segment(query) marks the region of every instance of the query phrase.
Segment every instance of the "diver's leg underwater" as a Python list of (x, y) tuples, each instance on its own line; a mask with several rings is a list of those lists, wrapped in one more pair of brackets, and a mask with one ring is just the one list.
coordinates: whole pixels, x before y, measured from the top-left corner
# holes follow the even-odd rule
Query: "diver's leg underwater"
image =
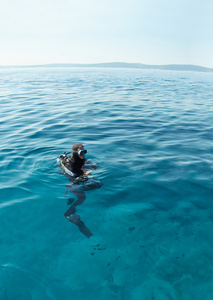
[(69, 217), (71, 214), (75, 214), (76, 210), (76, 206), (79, 206), (80, 205), (85, 201), (86, 197), (85, 193), (82, 191), (72, 191), (72, 193), (76, 196), (77, 196), (78, 199), (75, 201), (65, 213), (64, 215), (65, 217)]
[(77, 199), (69, 208), (64, 214), (65, 217), (71, 222), (76, 225), (79, 229), (85, 236), (89, 238), (93, 235), (85, 225), (83, 221), (80, 220), (80, 216), (76, 214), (76, 207), (80, 205), (84, 202), (86, 198), (85, 191), (93, 190), (101, 187), (103, 184), (102, 182), (92, 179), (90, 179), (87, 183), (82, 185), (76, 184), (71, 184), (66, 186), (67, 188), (65, 195), (69, 192), (68, 191), (75, 195)]

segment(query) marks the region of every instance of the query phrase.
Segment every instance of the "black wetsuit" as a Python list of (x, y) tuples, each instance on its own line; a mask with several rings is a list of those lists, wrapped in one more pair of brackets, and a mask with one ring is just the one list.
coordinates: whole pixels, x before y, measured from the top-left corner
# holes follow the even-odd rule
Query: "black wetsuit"
[(84, 172), (82, 169), (85, 162), (85, 158), (83, 159), (82, 159), (79, 157), (77, 152), (73, 152), (72, 156), (66, 159), (64, 163), (67, 168), (73, 173), (74, 173), (75, 177), (83, 176)]

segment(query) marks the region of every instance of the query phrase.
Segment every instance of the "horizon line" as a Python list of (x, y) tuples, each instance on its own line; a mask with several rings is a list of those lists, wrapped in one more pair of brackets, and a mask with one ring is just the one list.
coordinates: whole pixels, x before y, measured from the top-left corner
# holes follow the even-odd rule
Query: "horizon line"
[(49, 63), (33, 64), (1, 65), (0, 64), (0, 68), (16, 68), (21, 67), (25, 68), (32, 67), (55, 67), (59, 66), (63, 67), (98, 67), (127, 68), (149, 69), (170, 70), (180, 70), (178, 67), (181, 67), (181, 70), (187, 70), (189, 68), (197, 69), (193, 71), (198, 71), (213, 72), (213, 68), (201, 66), (202, 65), (188, 64), (177, 64), (173, 63), (167, 64), (146, 64), (140, 63), (118, 62), (103, 62), (101, 63)]

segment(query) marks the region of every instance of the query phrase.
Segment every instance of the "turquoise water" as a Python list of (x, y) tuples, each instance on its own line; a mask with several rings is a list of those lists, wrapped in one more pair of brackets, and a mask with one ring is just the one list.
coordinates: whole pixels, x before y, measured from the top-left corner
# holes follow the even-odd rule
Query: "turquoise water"
[[(85, 299), (160, 300), (213, 300), (213, 205), (212, 201), (213, 159), (213, 74), (205, 73), (110, 69), (37, 68), (21, 69), (0, 69), (1, 139), (0, 158), (0, 216), (1, 220), (0, 285), (0, 299), (7, 300)], [(82, 142), (88, 150), (87, 157), (101, 166), (91, 175), (105, 184), (100, 189), (88, 191), (86, 200), (76, 211), (94, 235), (88, 239), (82, 235), (76, 226), (66, 220), (63, 215), (68, 208), (67, 200), (72, 194), (65, 196), (67, 178), (57, 172), (56, 158), (65, 151), (69, 151), (74, 142)]]

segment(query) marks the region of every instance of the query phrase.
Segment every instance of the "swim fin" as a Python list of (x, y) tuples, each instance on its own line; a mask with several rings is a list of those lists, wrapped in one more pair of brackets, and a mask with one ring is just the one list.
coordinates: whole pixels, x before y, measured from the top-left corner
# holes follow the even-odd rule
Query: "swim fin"
[(80, 220), (80, 216), (75, 214), (71, 214), (68, 218), (69, 221), (77, 226), (82, 233), (88, 238), (92, 236), (93, 235), (90, 231), (86, 226), (83, 221)]

